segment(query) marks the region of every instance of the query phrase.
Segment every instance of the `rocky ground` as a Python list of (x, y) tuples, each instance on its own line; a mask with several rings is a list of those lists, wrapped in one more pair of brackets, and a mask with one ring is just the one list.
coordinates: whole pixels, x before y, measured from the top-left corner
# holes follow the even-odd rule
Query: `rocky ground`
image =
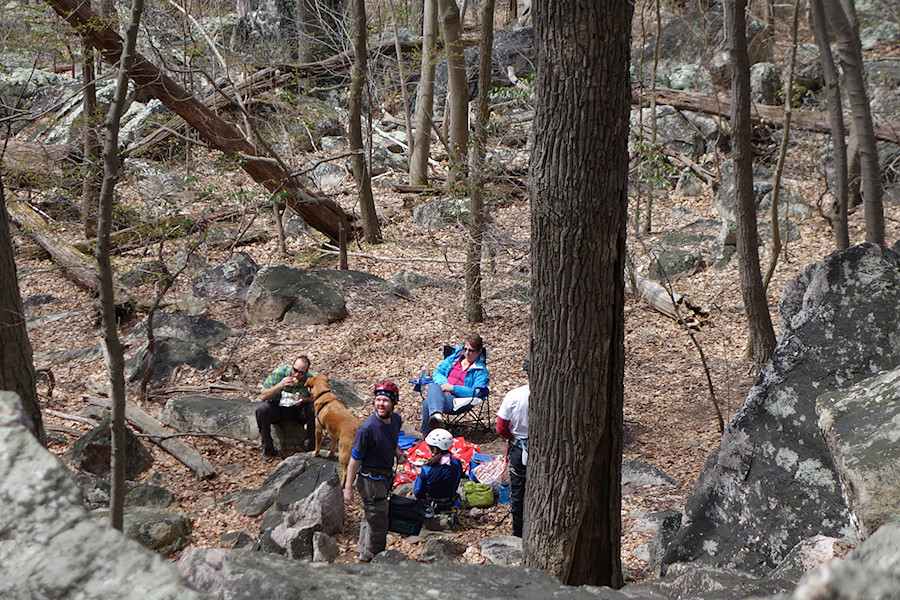
[[(388, 174), (374, 179), (385, 243), (373, 246), (353, 244), (349, 267), (391, 280), (398, 271), (416, 273), (452, 282), (459, 287), (415, 289), (413, 297), (350, 295), (346, 298), (349, 317), (337, 324), (300, 327), (259, 321), (238, 305), (210, 302), (200, 314), (230, 324), (234, 335), (210, 351), (226, 366), (212, 373), (183, 368), (139, 399), (136, 386), (129, 386), (129, 397), (154, 415), (169, 396), (187, 388), (251, 398), (271, 369), (302, 353), (310, 355), (316, 372), (355, 382), (360, 396), (367, 399), (375, 382), (386, 377), (403, 383), (399, 410), (409, 432), (419, 425), (419, 398), (405, 382), (440, 361), (442, 344), (457, 341), (468, 331), (480, 332), (489, 350), (493, 411), (508, 390), (523, 383), (521, 363), (529, 345), (530, 306), (515, 290), (530, 284), (529, 207), (525, 196), (500, 189), (490, 202), (495, 255), (484, 270), (485, 323), (471, 325), (465, 322), (463, 280), (466, 235), (458, 224), (440, 230), (424, 228), (412, 218), (412, 209), (431, 197), (392, 192), (391, 187), (401, 176)], [(651, 578), (644, 555), (635, 550), (654, 534), (639, 525), (643, 515), (667, 508), (680, 509), (706, 457), (721, 436), (698, 347), (702, 348), (716, 400), (726, 419), (738, 409), (754, 378), (744, 354), (746, 331), (736, 265), (733, 260), (721, 269), (708, 268), (674, 283), (675, 291), (707, 311), (691, 333), (632, 295), (626, 302), (625, 458), (645, 461), (676, 479), (678, 487), (654, 488), (629, 487), (623, 499), (623, 562), (637, 580)], [(274, 466), (260, 461), (259, 445), (226, 439), (187, 438), (220, 472), (212, 481), (200, 481), (183, 465), (148, 443), (157, 462), (142, 478), (175, 491), (180, 510), (194, 518), (193, 545), (216, 546), (220, 535), (235, 530), (258, 531), (258, 520), (238, 515), (222, 499), (235, 491), (258, 486)], [(194, 217), (231, 208), (236, 216), (222, 226), (269, 232), (269, 240), (242, 247), (262, 266), (282, 264), (306, 268), (336, 268), (336, 258), (314, 236), (302, 233), (287, 240), (288, 257), (278, 252), (271, 213), (262, 212), (240, 192), (252, 187), (243, 174), (211, 156), (201, 156), (190, 163), (166, 165), (165, 170), (186, 184), (178, 205), (168, 208)], [(54, 300), (30, 311), (29, 332), (36, 356), (45, 351), (86, 347), (100, 342), (92, 296), (66, 280), (25, 236), (17, 235), (19, 277), (23, 298), (50, 293)], [(52, 390), (46, 380), (38, 385), (52, 452), (60, 454), (90, 425), (70, 417), (105, 393), (107, 372), (100, 357), (35, 365), (52, 373)], [(629, 232), (629, 248), (640, 273), (646, 273), (648, 245), (660, 236), (702, 219), (715, 219), (710, 189), (698, 197), (681, 197), (668, 192), (655, 199), (653, 232), (641, 235)], [(783, 282), (834, 248), (832, 232), (816, 210), (811, 217), (795, 221), (802, 237), (787, 246), (768, 291), (773, 316)], [(464, 528), (456, 537), (471, 546), (461, 560), (481, 563), (476, 540), (489, 535), (511, 533), (505, 507), (496, 506), (476, 516), (463, 515)], [(796, 158), (789, 166), (785, 186), (814, 205), (821, 185), (811, 167)], [(170, 257), (185, 246), (182, 240), (127, 251), (113, 259), (119, 273), (158, 256)], [(351, 506), (345, 530), (338, 538), (342, 562), (352, 561), (361, 507)], [(193, 271), (188, 268), (165, 298), (164, 311), (181, 311)], [(502, 454), (505, 444), (493, 433), (461, 431), (485, 453)], [(133, 172), (119, 187), (124, 201), (147, 212)], [(349, 182), (327, 191), (349, 211), (357, 210), (354, 188)], [(421, 547), (391, 534), (388, 545), (415, 560)], [(230, 249), (202, 246), (198, 253), (210, 266), (227, 258)], [(78, 223), (57, 219), (56, 232), (74, 241), (81, 235)], [(863, 242), (862, 209), (851, 215), (851, 241)], [(898, 209), (888, 206), (888, 243), (898, 239)], [(8, 199), (42, 201), (41, 194), (7, 189)], [(145, 285), (134, 292), (145, 300), (154, 298), (153, 286)], [(371, 402), (357, 411), (361, 417), (371, 412)], [(123, 324), (123, 333), (135, 324), (139, 316)], [(768, 261), (768, 248), (761, 248), (762, 261)], [(821, 138), (808, 138), (810, 146), (821, 142)]]

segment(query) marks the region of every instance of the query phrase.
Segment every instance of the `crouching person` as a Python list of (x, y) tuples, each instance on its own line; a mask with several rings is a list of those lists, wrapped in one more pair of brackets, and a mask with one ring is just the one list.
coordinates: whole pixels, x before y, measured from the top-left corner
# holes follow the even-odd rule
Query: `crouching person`
[(389, 522), (388, 517), (388, 500), (393, 482), (395, 460), (399, 463), (407, 462), (407, 458), (397, 445), (402, 425), (402, 418), (394, 412), (394, 407), (399, 398), (399, 389), (392, 381), (384, 381), (375, 386), (375, 409), (373, 414), (365, 420), (356, 432), (343, 493), (345, 504), (353, 503), (353, 483), (363, 501), (364, 514), (360, 527), (358, 546), (360, 562), (369, 562), (377, 554), (385, 550)]

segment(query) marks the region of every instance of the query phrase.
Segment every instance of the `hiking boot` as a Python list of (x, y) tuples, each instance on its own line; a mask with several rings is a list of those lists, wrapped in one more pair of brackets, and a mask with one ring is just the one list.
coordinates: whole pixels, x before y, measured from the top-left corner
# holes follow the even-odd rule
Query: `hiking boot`
[(446, 428), (443, 417), (441, 413), (433, 413), (429, 418), (428, 425), (431, 430), (439, 428)]

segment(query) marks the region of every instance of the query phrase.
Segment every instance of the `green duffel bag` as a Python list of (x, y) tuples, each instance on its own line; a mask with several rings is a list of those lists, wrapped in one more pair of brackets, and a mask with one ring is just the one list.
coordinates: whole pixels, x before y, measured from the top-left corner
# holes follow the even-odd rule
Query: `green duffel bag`
[(488, 507), (492, 505), (494, 501), (494, 497), (493, 488), (489, 485), (472, 481), (465, 481), (463, 489), (467, 505), (471, 507)]

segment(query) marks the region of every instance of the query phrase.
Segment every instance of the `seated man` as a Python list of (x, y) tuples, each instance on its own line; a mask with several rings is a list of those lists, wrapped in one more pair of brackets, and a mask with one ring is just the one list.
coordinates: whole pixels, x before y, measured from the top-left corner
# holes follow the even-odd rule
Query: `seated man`
[(463, 345), (456, 348), (454, 352), (442, 361), (432, 375), (434, 382), (428, 386), (422, 405), (422, 422), (420, 428), (421, 433), (428, 434), (432, 429), (445, 427), (443, 416), (446, 413), (456, 413), (453, 402), (455, 398), (470, 398), (474, 396), (476, 388), (486, 388), (489, 384), (488, 370), (485, 362), (486, 358), (482, 338), (476, 334), (471, 334), (466, 337)]
[(271, 433), (271, 426), (286, 419), (295, 420), (305, 426), (304, 451), (313, 450), (315, 418), (313, 400), (305, 384), (308, 378), (314, 375), (309, 372), (310, 360), (306, 355), (298, 356), (291, 366), (285, 365), (277, 368), (264, 380), (262, 393), (258, 396), (259, 404), (256, 410), (256, 418), (263, 445), (262, 461), (268, 462), (276, 453)]

